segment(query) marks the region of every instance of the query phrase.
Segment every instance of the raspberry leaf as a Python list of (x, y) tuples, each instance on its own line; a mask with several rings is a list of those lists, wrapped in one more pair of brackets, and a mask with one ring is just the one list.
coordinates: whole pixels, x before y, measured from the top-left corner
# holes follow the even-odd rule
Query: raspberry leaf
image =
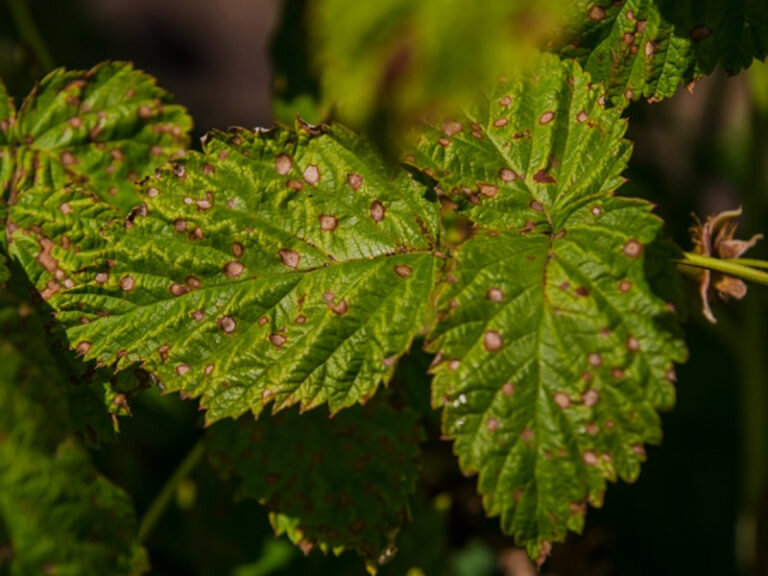
[(649, 269), (657, 269), (655, 244), (662, 224), (644, 201), (613, 197), (631, 148), (622, 138), (625, 125), (616, 111), (604, 111), (599, 91), (589, 86), (589, 77), (574, 64), (543, 58), (535, 75), (500, 83), (486, 101), (461, 119), (427, 130), (410, 161), (435, 177), (441, 193), (456, 200), (457, 209), (477, 223), (471, 238), (456, 250), (439, 297), (439, 322), (429, 338), (437, 357), (434, 365), (433, 406), (443, 408), (443, 432), (452, 438), (463, 471), (479, 474), (478, 486), (488, 514), (501, 516), (502, 529), (527, 548), (533, 558), (544, 559), (552, 542), (564, 540), (567, 530), (581, 531), (587, 502), (599, 507), (607, 481), (635, 481), (645, 456), (644, 444), (661, 441), (660, 411), (674, 404), (674, 362), (685, 360), (686, 352), (667, 301), (658, 294)]

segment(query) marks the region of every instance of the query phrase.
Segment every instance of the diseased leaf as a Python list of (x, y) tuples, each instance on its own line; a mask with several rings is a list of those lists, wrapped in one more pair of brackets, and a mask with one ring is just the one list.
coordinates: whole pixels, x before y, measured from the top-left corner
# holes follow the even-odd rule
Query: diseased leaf
[(331, 419), (323, 409), (300, 415), (295, 409), (255, 421), (246, 417), (237, 422), (225, 421), (213, 426), (208, 435), (208, 449), (215, 467), (226, 477), (234, 478), (237, 488), (237, 497), (258, 499), (272, 512), (271, 519), (277, 534), (285, 533), (306, 552), (315, 547), (338, 554), (345, 550), (356, 550), (374, 567), (382, 554), (387, 558), (392, 554), (394, 538), (407, 517), (408, 500), (414, 491), (417, 474), (418, 445), (422, 435), (414, 412), (394, 410), (378, 397), (368, 405), (345, 410)]
[(750, 66), (754, 58), (762, 61), (768, 54), (768, 1), (760, 0), (626, 0), (622, 2), (579, 0), (570, 4), (567, 31), (556, 50), (564, 57), (578, 59), (595, 80), (605, 83), (609, 99), (619, 106), (637, 98), (645, 98), (656, 101), (673, 95), (681, 84), (687, 84), (713, 72), (718, 63), (732, 75)]
[(599, 91), (589, 87), (588, 78), (576, 64), (543, 58), (536, 76), (499, 84), (487, 101), (459, 121), (444, 124), (441, 131), (427, 131), (411, 161), (434, 174), (443, 193), (459, 199), (459, 208), (480, 226), (456, 252), (439, 300), (440, 321), (429, 339), (437, 357), (434, 365), (433, 406), (443, 406), (443, 432), (455, 440), (455, 450), (465, 473), (479, 473), (478, 485), (488, 514), (501, 516), (502, 528), (540, 560), (547, 554), (551, 542), (564, 540), (567, 530), (582, 530), (586, 502), (600, 506), (607, 481), (636, 479), (645, 456), (644, 444), (661, 441), (660, 411), (674, 405), (674, 364), (687, 356), (668, 304), (651, 289), (646, 267), (658, 268), (645, 260), (662, 227), (646, 202), (612, 197), (629, 154), (618, 112), (602, 110)]
[(133, 185), (187, 146), (191, 120), (182, 107), (174, 104), (166, 92), (157, 87), (152, 77), (133, 69), (130, 63), (112, 62), (99, 65), (88, 71), (67, 71), (59, 69), (49, 74), (27, 98), (6, 132), (7, 145), (13, 148), (15, 181), (9, 197), (12, 204), (26, 187), (43, 185), (58, 188), (76, 181), (100, 198), (117, 206), (125, 212), (137, 204)]
[[(511, 63), (523, 61), (535, 43), (551, 31), (567, 3), (562, 0), (487, 0), (480, 5), (469, 7), (464, 0), (379, 0), (375, 3), (352, 0), (319, 0), (310, 4), (308, 20), (322, 95), (328, 103), (335, 105), (339, 118), (354, 126), (361, 126), (384, 115), (398, 123), (435, 106), (445, 109), (472, 99), (483, 85), (508, 69)], [(391, 129), (385, 121), (378, 125), (378, 130)]]
[[(27, 192), (11, 210), (17, 229), (10, 249), (34, 280), (67, 329), (68, 340), (86, 355), (105, 364), (140, 362), (169, 389), (201, 397), (209, 422), (251, 410), (257, 414), (270, 401), (276, 410), (299, 402), (304, 410), (328, 402), (333, 412), (369, 398), (382, 380), (390, 378), (396, 360), (426, 325), (437, 263), (433, 253), (438, 237), (437, 205), (422, 198), (426, 189), (403, 172), (390, 179), (378, 155), (360, 138), (341, 128), (315, 129), (304, 125), (296, 131), (285, 129), (253, 133), (242, 130), (212, 134), (201, 153), (193, 153), (148, 182), (143, 190), (144, 204), (127, 217), (101, 229), (112, 208), (79, 191)], [(41, 272), (35, 263), (42, 259), (49, 265)]]
[(524, 228), (529, 231), (559, 228), (572, 212), (591, 202), (591, 198), (614, 191), (624, 180), (621, 174), (631, 153), (631, 146), (623, 137), (627, 125), (617, 110), (604, 110), (600, 92), (589, 89), (590, 78), (573, 62), (559, 63), (555, 57), (545, 56), (539, 60), (532, 73), (514, 75), (513, 81), (502, 81), (462, 118), (422, 129), (418, 147), (406, 160), (436, 180), (438, 193), (457, 205), (458, 209), (478, 224), (496, 229)]
[(85, 450), (74, 440), (64, 392), (66, 385), (45, 345), (46, 340), (40, 318), (27, 304), (12, 297), (4, 289), (0, 295), (0, 473), (0, 522), (5, 528), (11, 544), (10, 574), (19, 575), (54, 573), (64, 575), (139, 575), (148, 569), (143, 549), (135, 542), (136, 520), (128, 497), (94, 470)]
[[(17, 228), (12, 215), (16, 205), (33, 206), (35, 202), (50, 202), (63, 194), (75, 182), (103, 201), (97, 213), (103, 220), (90, 219), (86, 231), (94, 234), (110, 220), (123, 215), (141, 202), (135, 191), (135, 181), (148, 175), (174, 155), (183, 154), (191, 121), (182, 108), (172, 103), (168, 94), (156, 86), (153, 78), (133, 69), (129, 63), (104, 63), (88, 71), (53, 71), (26, 99), (17, 113), (0, 82), (0, 219), (10, 238)], [(133, 377), (133, 368), (116, 377), (108, 370), (95, 368), (78, 361), (57, 336), (51, 336), (51, 354), (60, 369), (69, 379), (66, 393), (70, 401), (73, 431), (92, 446), (113, 437), (116, 424), (108, 416), (128, 413), (126, 393), (143, 385)], [(52, 241), (41, 235), (36, 235), (28, 240), (38, 245), (34, 258), (25, 263), (25, 271), (33, 282), (41, 281), (44, 298), (72, 282), (51, 255)], [(71, 229), (57, 227), (62, 245), (72, 246), (72, 241), (82, 239), (77, 234), (79, 224)], [(63, 218), (70, 210), (65, 199), (54, 207)], [(0, 245), (5, 246), (7, 239), (4, 229)], [(16, 281), (26, 284), (22, 273)]]

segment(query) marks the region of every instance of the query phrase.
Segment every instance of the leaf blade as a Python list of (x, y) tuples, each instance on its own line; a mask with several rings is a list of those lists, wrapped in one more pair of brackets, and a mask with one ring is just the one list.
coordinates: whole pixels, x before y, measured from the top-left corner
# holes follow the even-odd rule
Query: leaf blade
[[(87, 356), (108, 364), (141, 361), (148, 370), (158, 375), (166, 388), (202, 398), (210, 422), (251, 409), (256, 414), (272, 401), (276, 410), (298, 402), (305, 410), (327, 402), (334, 411), (365, 400), (392, 374), (394, 363), (429, 320), (428, 300), (438, 265), (432, 251), (440, 235), (436, 208), (422, 197), (425, 189), (401, 172), (393, 180), (373, 150), (350, 132), (339, 128), (317, 131), (304, 126), (295, 131), (280, 128), (271, 133), (213, 133), (201, 154), (193, 153), (146, 184), (142, 207), (130, 218), (100, 229), (110, 209), (83, 197), (68, 203), (71, 213), (63, 215), (55, 209), (62, 196), (31, 193), (13, 212), (20, 227), (55, 239), (66, 232), (77, 252), (54, 243), (52, 254), (71, 282), (46, 293), (48, 273), (34, 279), (65, 325), (72, 345), (87, 347)], [(40, 256), (40, 234), (17, 233), (14, 237), (14, 255), (29, 268)]]
[[(502, 528), (542, 561), (552, 542), (563, 541), (568, 530), (582, 530), (586, 503), (601, 505), (607, 480), (635, 480), (645, 455), (643, 445), (661, 441), (659, 412), (674, 404), (673, 366), (687, 357), (673, 314), (652, 283), (648, 268), (658, 264), (647, 257), (658, 238), (662, 224), (646, 202), (613, 197), (631, 149), (623, 139), (625, 125), (615, 110), (603, 110), (600, 94), (577, 65), (543, 57), (534, 76), (501, 84), (480, 107), (484, 122), (471, 115), (427, 130), (409, 161), (435, 178), (442, 193), (456, 203), (456, 209), (476, 223), (470, 238), (456, 249), (438, 300), (438, 323), (428, 338), (434, 353), (432, 403), (443, 408), (443, 433), (455, 440), (454, 450), (465, 473), (479, 473), (478, 487), (489, 515), (500, 515)], [(483, 185), (496, 187), (492, 194), (483, 193)], [(464, 153), (473, 145), (474, 156)], [(516, 178), (503, 178), (508, 170)]]

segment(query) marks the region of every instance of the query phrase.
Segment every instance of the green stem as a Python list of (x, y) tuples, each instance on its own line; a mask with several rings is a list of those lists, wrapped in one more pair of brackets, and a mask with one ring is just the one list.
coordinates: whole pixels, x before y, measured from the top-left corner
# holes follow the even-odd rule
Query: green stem
[(152, 531), (164, 513), (182, 480), (189, 476), (194, 469), (199, 463), (204, 453), (204, 444), (202, 440), (197, 442), (177, 468), (146, 511), (141, 521), (138, 533), (138, 542), (143, 543)]
[(678, 263), (685, 266), (708, 269), (768, 286), (768, 272), (761, 271), (747, 265), (740, 259), (735, 259), (723, 260), (698, 254), (685, 252), (683, 259), (679, 260)]
[(15, 25), (22, 40), (33, 52), (37, 60), (46, 73), (55, 67), (51, 56), (28, 7), (26, 0), (7, 0), (8, 7)]
[(745, 266), (751, 267), (753, 268), (768, 269), (768, 261), (763, 260), (743, 258), (728, 260), (727, 261), (739, 263)]

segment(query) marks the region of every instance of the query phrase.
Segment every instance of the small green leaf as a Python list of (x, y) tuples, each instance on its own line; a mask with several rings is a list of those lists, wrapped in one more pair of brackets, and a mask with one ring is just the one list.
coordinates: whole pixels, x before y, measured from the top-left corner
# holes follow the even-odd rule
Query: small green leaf
[(17, 230), (11, 248), (66, 327), (71, 344), (104, 364), (140, 362), (167, 387), (201, 399), (209, 421), (262, 409), (272, 401), (276, 410), (299, 402), (304, 410), (328, 402), (333, 412), (371, 397), (381, 381), (390, 378), (396, 360), (426, 326), (437, 261), (433, 254), (438, 238), (437, 206), (423, 199), (426, 189), (401, 171), (391, 179), (377, 154), (361, 139), (342, 128), (316, 129), (305, 125), (294, 131), (213, 133), (201, 153), (192, 153), (144, 185), (142, 206), (110, 226), (101, 227), (114, 209), (80, 191), (28, 191), (11, 211)]
[(209, 432), (208, 447), (214, 466), (226, 477), (235, 479), (238, 498), (252, 498), (264, 503), (272, 513), (272, 522), (278, 534), (285, 533), (306, 552), (313, 547), (339, 554), (342, 550), (356, 550), (372, 565), (393, 545), (394, 537), (407, 518), (408, 500), (415, 488), (421, 432), (417, 426), (415, 413), (409, 411), (397, 412), (377, 397), (369, 405), (347, 409), (331, 419), (323, 409), (303, 415), (294, 410), (256, 421), (249, 418), (218, 423)]
[(546, 555), (551, 542), (564, 540), (567, 530), (582, 530), (586, 503), (600, 506), (607, 481), (636, 479), (645, 456), (644, 444), (661, 441), (659, 410), (671, 408), (674, 402), (674, 362), (685, 360), (686, 352), (668, 304), (650, 286), (648, 269), (659, 267), (650, 257), (662, 224), (643, 201), (612, 197), (631, 149), (622, 138), (625, 124), (616, 111), (603, 111), (600, 91), (590, 87), (589, 78), (576, 64), (543, 58), (535, 75), (498, 85), (486, 102), (461, 119), (427, 131), (411, 161), (434, 176), (443, 194), (450, 195), (479, 227), (456, 252), (439, 297), (439, 323), (429, 338), (437, 357), (434, 365), (433, 406), (443, 408), (443, 433), (456, 439), (455, 450), (465, 473), (479, 473), (478, 487), (489, 515), (501, 515), (502, 528), (539, 559)]
[(100, 198), (118, 206), (125, 212), (137, 204), (133, 185), (187, 146), (191, 121), (182, 107), (174, 104), (166, 92), (157, 87), (153, 78), (136, 70), (128, 63), (112, 62), (99, 65), (88, 71), (66, 71), (60, 68), (48, 75), (24, 102), (7, 132), (7, 143), (14, 150), (16, 181), (10, 196), (11, 204), (26, 187), (43, 185), (58, 188), (76, 181)]
[(768, 4), (763, 0), (629, 0), (621, 2), (578, 0), (569, 8), (568, 29), (557, 50), (563, 57), (578, 59), (595, 80), (605, 83), (608, 96), (613, 103), (621, 105), (640, 97), (656, 101), (673, 95), (681, 84), (687, 84), (713, 72), (718, 63), (732, 75), (750, 66), (754, 59), (763, 60), (768, 54)]
[(16, 299), (3, 290), (0, 296), (0, 450), (0, 521), (10, 538), (12, 551), (11, 574), (52, 574), (98, 576), (108, 574), (132, 576), (144, 573), (148, 567), (144, 552), (135, 541), (136, 521), (131, 504), (126, 494), (97, 473), (91, 463), (85, 450), (74, 440), (64, 391), (67, 385), (45, 345), (46, 339), (40, 317), (24, 302)]

